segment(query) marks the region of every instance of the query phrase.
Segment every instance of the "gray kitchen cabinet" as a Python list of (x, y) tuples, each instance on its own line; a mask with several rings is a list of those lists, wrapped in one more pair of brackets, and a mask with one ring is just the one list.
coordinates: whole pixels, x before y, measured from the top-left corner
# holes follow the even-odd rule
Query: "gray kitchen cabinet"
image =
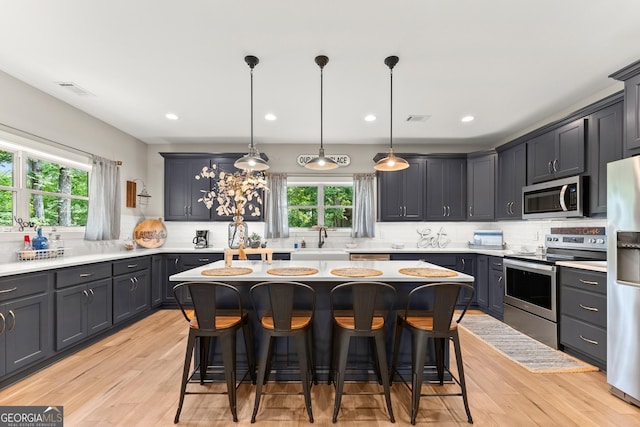
[(106, 278), (83, 284), (71, 286), (56, 290), (55, 294), (56, 312), (56, 350), (61, 350), (77, 343), (99, 332), (109, 329), (112, 325), (112, 287), (111, 278)]
[(476, 300), (478, 308), (486, 311), (489, 305), (489, 256), (480, 254), (476, 259), (476, 274), (475, 278)]
[[(169, 277), (174, 274), (198, 267), (224, 259), (223, 253), (206, 253), (194, 254), (190, 253), (188, 254), (170, 254), (164, 256), (165, 273), (164, 278), (164, 294), (163, 299), (165, 304), (172, 305), (176, 304), (173, 289), (177, 282), (173, 282), (169, 281)], [(191, 303), (189, 295), (183, 295), (182, 303)]]
[(377, 172), (378, 208), (378, 221), (420, 221), (424, 219), (424, 197), (426, 182), (426, 165), (423, 157), (415, 157), (403, 156), (410, 166), (407, 170), (388, 172)]
[(477, 156), (467, 157), (467, 219), (475, 221), (495, 220), (496, 172), (497, 155), (493, 153)]
[(623, 158), (623, 129), (624, 125), (623, 114), (623, 100), (612, 105), (590, 115), (588, 119), (588, 139), (589, 171), (587, 175), (589, 196), (589, 216), (607, 213), (607, 163)]
[(426, 220), (466, 220), (466, 158), (428, 158), (426, 162), (427, 183), (426, 194)]
[(139, 257), (120, 261), (113, 262), (113, 323), (117, 324), (148, 310), (150, 307), (150, 257)]
[(637, 61), (610, 75), (609, 77), (624, 82), (624, 132), (623, 155), (625, 158), (640, 154), (640, 61)]
[(601, 368), (606, 370), (607, 352), (607, 293), (606, 273), (577, 269), (566, 267), (560, 267), (560, 342), (565, 351)]
[(164, 275), (163, 260), (163, 255), (152, 255), (151, 260), (150, 294), (150, 299), (151, 307), (154, 308), (160, 306), (163, 301), (163, 291), (166, 278)]
[(51, 304), (50, 290), (52, 283), (52, 274), (45, 272), (6, 277), (0, 280), (0, 311), (2, 324), (0, 328), (0, 377), (13, 374), (37, 362), (45, 359), (51, 354), (52, 348), (51, 336), (54, 331), (49, 327), (52, 323), (50, 308)]
[(526, 185), (527, 173), (527, 144), (521, 143), (498, 153), (498, 190), (496, 210), (496, 219), (502, 220), (511, 219), (522, 219), (522, 187)]
[[(476, 254), (457, 254), (456, 257), (456, 265), (454, 270), (467, 274), (471, 276), (476, 277)], [(477, 306), (477, 286), (475, 282), (473, 283), (474, 289), (474, 294), (472, 297), (472, 306)], [(458, 303), (461, 307), (466, 301), (466, 296), (461, 294), (459, 297)]]
[(489, 305), (486, 312), (499, 319), (502, 320), (503, 316), (504, 285), (502, 257), (489, 257), (488, 298)]
[(579, 119), (538, 136), (527, 142), (528, 175), (526, 181), (530, 184), (581, 174), (585, 171), (585, 119)]

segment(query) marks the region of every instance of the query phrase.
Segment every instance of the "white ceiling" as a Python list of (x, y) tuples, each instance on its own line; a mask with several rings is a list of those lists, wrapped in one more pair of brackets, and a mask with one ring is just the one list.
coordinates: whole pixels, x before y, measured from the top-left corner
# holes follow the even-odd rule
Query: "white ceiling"
[[(640, 58), (640, 2), (636, 0), (548, 0), (526, 1), (500, 0), (222, 0), (116, 0), (104, 1), (68, 0), (0, 0), (0, 70), (5, 72), (148, 143), (218, 142), (248, 144), (250, 132), (250, 76), (243, 56), (251, 54), (261, 59), (254, 72), (254, 135), (256, 144), (283, 143), (320, 144), (320, 71), (313, 58), (318, 54), (327, 55), (330, 60), (324, 71), (324, 143), (389, 143), (389, 71), (382, 60), (392, 54), (401, 58), (394, 71), (394, 106), (393, 131), (395, 144), (463, 142), (487, 147), (616, 84), (608, 75)], [(58, 86), (56, 82), (73, 82), (94, 96), (81, 96)], [(431, 115), (425, 123), (405, 123), (407, 115)], [(267, 111), (278, 115), (274, 123), (263, 120)], [(477, 120), (461, 124), (460, 118), (471, 113)], [(171, 111), (181, 118), (170, 122), (163, 116)], [(379, 118), (370, 124), (362, 119), (369, 113)]]

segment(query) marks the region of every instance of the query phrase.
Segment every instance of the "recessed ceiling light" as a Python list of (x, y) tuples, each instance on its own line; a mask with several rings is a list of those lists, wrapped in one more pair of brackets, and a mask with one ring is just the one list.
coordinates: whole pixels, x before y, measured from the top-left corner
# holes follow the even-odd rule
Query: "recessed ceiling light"
[(475, 118), (474, 116), (468, 115), (463, 117), (462, 117), (461, 121), (464, 122), (470, 122), (474, 120)]
[(372, 114), (368, 114), (370, 115), (365, 116), (364, 120), (368, 122), (371, 122), (376, 120), (376, 116)]
[(179, 118), (176, 114), (172, 113), (168, 113), (164, 116), (168, 119), (171, 120), (178, 120)]
[(265, 119), (269, 121), (273, 121), (277, 119), (276, 115), (271, 113), (269, 113), (265, 115)]

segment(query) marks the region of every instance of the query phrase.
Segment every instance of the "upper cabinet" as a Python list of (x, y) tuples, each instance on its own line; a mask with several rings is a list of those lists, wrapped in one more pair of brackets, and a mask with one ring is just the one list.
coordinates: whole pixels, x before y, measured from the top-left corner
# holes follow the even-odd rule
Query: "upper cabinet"
[(467, 162), (467, 218), (474, 221), (489, 220), (493, 220), (495, 216), (495, 196), (496, 154), (492, 153), (476, 157), (468, 157)]
[[(205, 167), (211, 167), (216, 166), (217, 171), (232, 172), (239, 171), (234, 166), (234, 162), (244, 154), (238, 153), (215, 154), (211, 153), (160, 153), (164, 158), (164, 208), (166, 221), (199, 221), (220, 220), (231, 221), (232, 215), (219, 215), (216, 210), (216, 201), (210, 210), (203, 202), (198, 202), (204, 191), (210, 191), (214, 183), (208, 178), (195, 179)], [(244, 221), (260, 221), (264, 219), (261, 208), (261, 215), (257, 217), (250, 216), (247, 212), (244, 217)]]
[(588, 119), (588, 141), (589, 171), (588, 175), (589, 207), (589, 215), (606, 214), (607, 208), (607, 163), (621, 159), (623, 155), (623, 100), (590, 115)]
[(528, 175), (527, 182), (531, 184), (574, 175), (579, 175), (585, 171), (585, 119), (579, 119), (565, 125), (538, 136), (527, 142)]
[(425, 219), (430, 220), (464, 220), (466, 217), (466, 158), (428, 158), (426, 162), (427, 182), (427, 189), (426, 194), (427, 198)]
[(522, 187), (526, 185), (527, 173), (527, 144), (521, 143), (498, 153), (498, 190), (496, 208), (496, 219), (522, 219)]
[(640, 60), (608, 76), (620, 81), (624, 81), (624, 146), (623, 153), (624, 157), (630, 157), (634, 155), (640, 154)]
[(408, 169), (390, 172), (377, 172), (378, 198), (378, 219), (381, 221), (419, 221), (424, 219), (424, 197), (426, 186), (426, 166), (424, 158), (418, 157), (413, 158), (405, 156), (399, 155), (406, 159), (410, 166)]

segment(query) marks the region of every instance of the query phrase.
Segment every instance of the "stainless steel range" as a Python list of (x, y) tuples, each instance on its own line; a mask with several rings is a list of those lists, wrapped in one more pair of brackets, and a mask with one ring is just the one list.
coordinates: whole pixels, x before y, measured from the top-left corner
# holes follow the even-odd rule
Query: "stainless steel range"
[(606, 260), (607, 241), (604, 227), (552, 228), (551, 233), (545, 236), (545, 255), (516, 254), (505, 256), (503, 267), (505, 282), (504, 311), (504, 321), (516, 329), (554, 348), (558, 348), (558, 287), (557, 283), (558, 277), (556, 262), (560, 260)]

